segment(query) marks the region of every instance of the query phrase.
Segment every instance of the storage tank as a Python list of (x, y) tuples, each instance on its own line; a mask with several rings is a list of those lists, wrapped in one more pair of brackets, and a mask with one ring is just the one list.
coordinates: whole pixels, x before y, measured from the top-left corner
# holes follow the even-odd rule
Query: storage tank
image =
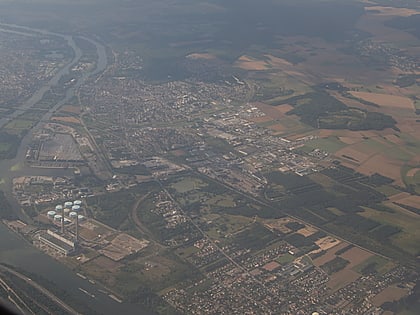
[(78, 220), (81, 221), (85, 220), (85, 217), (82, 215), (78, 215)]
[(47, 216), (51, 219), (53, 219), (56, 214), (56, 211), (50, 210), (52, 211), (48, 211), (47, 214)]
[(77, 217), (78, 216), (77, 212), (73, 212), (75, 211), (69, 213), (70, 218), (74, 218), (73, 219)]
[(72, 203), (75, 205), (81, 206), (82, 202), (81, 200), (76, 200)]
[(55, 214), (57, 215), (54, 215), (54, 220), (57, 221), (61, 221), (62, 217), (63, 216), (59, 214)]
[(70, 219), (66, 218), (64, 218), (64, 224), (68, 224), (72, 222)]
[(61, 205), (56, 205), (55, 209), (57, 212), (61, 212), (63, 208), (63, 206)]
[(67, 208), (71, 208), (73, 204), (71, 201), (68, 201), (64, 203), (64, 206)]
[(73, 205), (72, 207), (72, 211), (79, 211), (80, 209), (80, 205)]

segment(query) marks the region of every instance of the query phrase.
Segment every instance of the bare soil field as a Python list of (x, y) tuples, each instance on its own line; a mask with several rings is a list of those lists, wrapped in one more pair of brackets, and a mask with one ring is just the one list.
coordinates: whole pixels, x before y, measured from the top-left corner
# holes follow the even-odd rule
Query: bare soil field
[[(402, 8), (391, 7), (381, 6), (371, 6), (366, 8), (366, 11), (370, 13), (373, 14), (380, 16), (409, 16), (415, 14), (419, 14), (420, 12), (414, 9)], [(369, 12), (370, 11), (375, 11), (373, 12)]]
[(148, 246), (149, 242), (145, 240), (140, 240), (133, 237), (125, 233), (121, 233), (114, 238), (111, 243), (104, 248), (99, 250), (99, 252), (111, 259), (115, 261), (118, 261), (131, 254), (136, 253), (141, 250)]
[(401, 199), (399, 199), (395, 202), (401, 203), (401, 204), (409, 206), (409, 207), (420, 208), (420, 196), (412, 195), (410, 195), (406, 197)]
[(385, 139), (391, 142), (396, 144), (397, 145), (401, 145), (401, 146), (405, 145), (405, 142), (400, 138), (393, 134), (391, 135), (386, 135), (383, 137), (387, 138)]
[(293, 66), (293, 64), (282, 58), (277, 57), (270, 55), (264, 55), (270, 59), (270, 63), (271, 65), (276, 67), (279, 68), (286, 66), (290, 66), (289, 67)]
[(272, 271), (280, 267), (281, 265), (278, 263), (274, 261), (270, 262), (263, 266), (262, 268), (268, 271)]
[(401, 193), (394, 195), (390, 197), (389, 198), (390, 201), (394, 202), (398, 202), (402, 199), (406, 198), (410, 196), (410, 194), (405, 192), (401, 192)]
[(95, 239), (98, 235), (98, 233), (93, 230), (85, 228), (79, 228), (79, 234), (81, 238), (87, 240), (87, 241), (91, 241)]
[(418, 155), (414, 156), (409, 162), (409, 165), (419, 165), (420, 163), (420, 155)]
[(53, 121), (59, 121), (64, 122), (77, 124), (81, 124), (79, 119), (78, 119), (74, 117), (67, 117), (59, 116), (55, 116), (50, 119)]
[(333, 274), (330, 279), (327, 283), (327, 286), (334, 291), (335, 291), (357, 280), (360, 276), (360, 274), (350, 269), (347, 269), (347, 268)]
[(270, 117), (266, 115), (264, 116), (256, 117), (249, 119), (252, 121), (256, 123), (263, 123), (272, 121), (274, 120)]
[(361, 151), (358, 150), (351, 147), (346, 147), (334, 153), (335, 156), (349, 159), (349, 157), (353, 159), (351, 162), (355, 162), (360, 165), (364, 163), (366, 161), (371, 157), (371, 154)]
[(91, 261), (93, 263), (101, 268), (105, 269), (109, 271), (115, 271), (123, 264), (114, 261), (108, 258), (103, 256), (100, 256)]
[(398, 122), (397, 126), (401, 131), (402, 133), (406, 133), (420, 140), (420, 123), (419, 123), (415, 121), (419, 118), (414, 117), (410, 118), (402, 118), (394, 117)]
[(349, 92), (354, 96), (376, 104), (382, 107), (389, 107), (397, 109), (415, 110), (413, 102), (410, 98), (401, 96), (385, 94), (374, 93), (366, 92), (356, 92), (352, 91), (354, 92)]
[(374, 255), (373, 254), (362, 249), (357, 247), (353, 247), (339, 256), (351, 262), (345, 267), (350, 269), (355, 266), (358, 265), (370, 257)]
[(280, 132), (286, 130), (286, 129), (283, 125), (279, 124), (274, 124), (276, 125), (272, 125), (268, 127), (270, 129), (276, 132)]
[(81, 108), (78, 106), (66, 105), (60, 108), (61, 111), (70, 113), (79, 114), (81, 113)]
[(396, 185), (404, 186), (401, 176), (400, 170), (404, 162), (393, 159), (388, 158), (379, 154), (372, 157), (366, 161), (360, 166), (356, 168), (356, 171), (366, 175), (371, 175), (375, 173), (378, 173), (382, 175), (390, 178), (394, 180)]
[(297, 233), (302, 235), (306, 237), (308, 237), (316, 233), (318, 230), (309, 226), (307, 226), (297, 231)]
[(290, 105), (287, 105), (287, 104), (279, 106), (274, 106), (268, 105), (260, 102), (255, 104), (255, 106), (273, 120), (283, 118), (287, 115), (285, 114), (294, 108)]
[(340, 243), (342, 241), (340, 241), (335, 238), (330, 236), (326, 236), (326, 237), (320, 239), (315, 242), (315, 244), (319, 246), (321, 250), (327, 250), (334, 247)]
[(330, 261), (336, 257), (335, 253), (339, 250), (349, 245), (349, 244), (345, 242), (342, 242), (331, 248), (323, 255), (319, 257), (314, 260), (314, 265), (318, 267), (324, 264), (329, 261)]
[[(380, 41), (393, 42), (397, 43), (411, 41), (415, 42), (417, 41), (416, 37), (404, 31), (385, 26), (384, 23), (385, 22), (399, 16), (405, 16), (410, 13), (406, 10), (408, 9), (390, 8), (377, 6), (379, 12), (375, 11), (369, 12), (360, 18), (356, 25), (356, 27), (373, 35), (376, 39)], [(370, 7), (372, 11), (374, 7)], [(418, 13), (417, 11), (413, 10), (413, 11)]]
[(274, 220), (265, 220), (265, 225), (270, 229), (278, 230), (279, 231), (283, 233), (290, 233), (291, 231), (292, 230), (287, 227), (286, 228), (285, 224), (294, 221), (289, 218), (285, 217), (287, 218), (282, 218)]
[[(407, 217), (407, 216), (410, 217), (410, 220), (414, 219), (413, 223), (420, 219), (420, 215), (417, 214), (413, 212), (403, 208), (391, 202), (384, 202), (384, 205), (391, 208), (395, 210), (402, 215), (399, 219), (403, 219), (403, 215)], [(401, 225), (404, 225), (402, 222)], [(411, 233), (410, 236), (411, 237), (412, 237)]]
[(187, 55), (186, 58), (195, 59), (204, 59), (208, 60), (215, 59), (217, 58), (213, 55), (208, 53), (194, 53)]
[(414, 177), (416, 174), (416, 173), (420, 171), (420, 168), (416, 168), (409, 170), (406, 175), (406, 176), (410, 177)]
[(357, 143), (361, 141), (361, 139), (357, 137), (345, 136), (340, 136), (338, 137), (340, 141), (346, 144), (350, 144), (349, 145)]
[(181, 156), (185, 156), (186, 152), (184, 150), (178, 149), (176, 150), (171, 151), (171, 153), (175, 156), (179, 157)]
[(380, 307), (379, 306), (386, 302), (390, 302), (399, 300), (403, 297), (408, 293), (406, 289), (400, 288), (393, 286), (391, 286), (386, 288), (378, 294), (372, 299), (372, 303), (376, 306)]
[(234, 66), (238, 67), (245, 70), (258, 71), (266, 70), (270, 67), (269, 66), (266, 62), (262, 60), (258, 60), (248, 56), (244, 55), (239, 58), (234, 64)]

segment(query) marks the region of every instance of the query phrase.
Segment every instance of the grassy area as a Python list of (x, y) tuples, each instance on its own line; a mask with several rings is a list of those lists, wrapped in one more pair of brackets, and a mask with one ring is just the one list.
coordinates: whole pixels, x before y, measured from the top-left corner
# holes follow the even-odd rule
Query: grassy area
[(410, 307), (409, 309), (406, 309), (402, 311), (397, 313), (399, 315), (418, 315), (418, 312), (420, 308), (420, 301)]
[(261, 224), (259, 223), (255, 223), (245, 229), (240, 231), (240, 232), (235, 234), (233, 238), (233, 242), (237, 244), (239, 248), (255, 250), (259, 249), (271, 244), (273, 241), (278, 240), (277, 236)]
[(334, 214), (340, 216), (345, 214), (344, 212), (334, 207), (330, 207), (326, 209), (328, 210)]
[(337, 182), (330, 177), (327, 176), (321, 173), (314, 173), (307, 176), (309, 177), (309, 178), (323, 186), (325, 188), (334, 188), (337, 184)]
[[(305, 94), (313, 90), (308, 86), (308, 85), (296, 79), (289, 75), (284, 72), (279, 71), (274, 75), (270, 76), (268, 80), (258, 80), (260, 87), (256, 94), (257, 99), (262, 99), (267, 103), (272, 105), (276, 105), (282, 101), (288, 98)], [(269, 57), (266, 57), (268, 64), (270, 63)]]
[(194, 246), (183, 248), (185, 247), (178, 248), (175, 253), (183, 259), (185, 259), (199, 251), (199, 249), (198, 248)]
[(285, 265), (293, 261), (295, 258), (294, 256), (288, 253), (285, 254), (277, 258), (276, 260), (279, 264), (284, 265)]
[(20, 144), (21, 139), (18, 135), (3, 131), (1, 131), (0, 134), (0, 159), (9, 159), (14, 157)]
[(33, 124), (33, 121), (21, 119), (15, 119), (10, 122), (4, 127), (5, 129), (14, 130), (23, 130), (31, 128)]
[[(420, 168), (413, 168), (408, 166), (404, 166), (401, 170), (402, 177), (404, 182), (407, 187), (412, 187), (412, 189), (418, 193), (420, 192)], [(418, 169), (417, 171), (415, 170)]]
[(211, 206), (229, 207), (233, 207), (237, 205), (236, 204), (233, 197), (232, 196), (223, 194), (224, 195), (217, 195), (207, 200), (206, 203), (207, 204)]
[(308, 133), (314, 130), (314, 128), (301, 122), (297, 119), (293, 117), (285, 117), (281, 119), (280, 118), (279, 122), (281, 125), (285, 127), (285, 131), (280, 135), (287, 137), (288, 135), (292, 135), (294, 136), (296, 135)]
[(0, 153), (2, 152), (6, 152), (10, 149), (11, 145), (10, 143), (4, 142), (0, 142)]
[(306, 150), (321, 149), (333, 154), (334, 153), (343, 148), (347, 146), (347, 145), (340, 141), (337, 137), (334, 136), (332, 137), (315, 139), (305, 144), (304, 148), (306, 148)]
[(21, 119), (35, 121), (37, 121), (42, 118), (42, 117), (45, 113), (45, 111), (35, 110), (28, 110), (18, 117)]
[(211, 222), (207, 228), (206, 226), (206, 232), (212, 239), (223, 240), (227, 241), (234, 235), (241, 232), (245, 228), (251, 224), (254, 220), (250, 218), (242, 216), (224, 214), (222, 215), (208, 215), (204, 218), (208, 221), (206, 222)]
[(175, 189), (178, 193), (185, 193), (194, 190), (202, 188), (207, 186), (207, 184), (201, 180), (197, 178), (187, 177), (184, 178), (172, 184), (171, 187)]
[(352, 268), (355, 271), (361, 274), (368, 271), (368, 268), (380, 274), (384, 274), (390, 270), (395, 266), (395, 264), (389, 260), (382, 257), (378, 256), (375, 255), (370, 257), (358, 265)]
[(384, 185), (376, 188), (374, 189), (380, 192), (384, 194), (388, 197), (402, 192), (398, 189), (393, 187), (394, 186), (388, 185)]

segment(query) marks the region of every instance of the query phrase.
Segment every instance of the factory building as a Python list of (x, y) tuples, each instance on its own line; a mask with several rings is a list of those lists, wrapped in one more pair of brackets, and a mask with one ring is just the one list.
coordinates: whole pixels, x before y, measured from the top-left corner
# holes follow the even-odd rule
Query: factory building
[(46, 233), (41, 233), (39, 236), (39, 240), (41, 244), (46, 245), (51, 248), (66, 256), (74, 252), (75, 248), (75, 243), (54, 232), (48, 229)]

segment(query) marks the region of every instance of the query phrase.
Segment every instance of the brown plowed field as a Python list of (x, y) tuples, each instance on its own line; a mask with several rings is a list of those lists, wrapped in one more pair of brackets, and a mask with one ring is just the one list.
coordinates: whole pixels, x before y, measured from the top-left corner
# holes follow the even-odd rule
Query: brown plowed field
[(386, 302), (390, 302), (398, 300), (404, 296), (407, 295), (407, 290), (405, 289), (400, 288), (392, 286), (386, 288), (378, 294), (372, 299), (372, 303), (376, 306), (380, 307), (379, 306)]
[(323, 255), (317, 258), (313, 261), (315, 266), (319, 266), (318, 267), (335, 258), (335, 253), (339, 250), (345, 247), (350, 244), (344, 242), (342, 242), (327, 250), (327, 252)]
[(333, 274), (330, 279), (327, 283), (327, 286), (335, 291), (357, 280), (360, 276), (360, 274), (350, 269), (345, 269)]
[(374, 255), (373, 254), (362, 249), (357, 247), (353, 247), (339, 256), (351, 262), (345, 267), (347, 268), (351, 268), (357, 265), (358, 265), (370, 257)]
[(382, 107), (389, 107), (397, 109), (402, 109), (415, 110), (413, 102), (410, 98), (406, 97), (399, 96), (393, 95), (383, 94), (364, 92), (350, 92), (354, 96), (376, 104)]

